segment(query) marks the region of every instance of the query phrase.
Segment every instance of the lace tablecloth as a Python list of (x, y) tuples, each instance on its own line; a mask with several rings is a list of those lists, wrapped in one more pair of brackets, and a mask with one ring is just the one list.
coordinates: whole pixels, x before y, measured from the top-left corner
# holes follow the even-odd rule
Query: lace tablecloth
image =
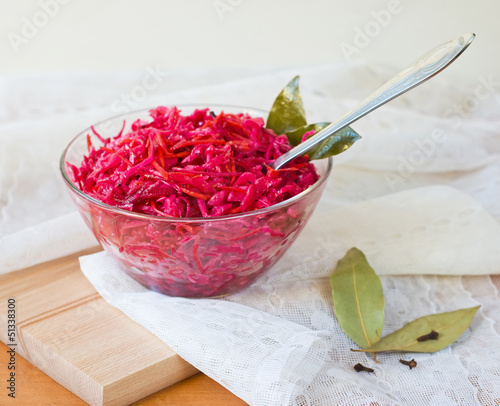
[[(193, 300), (170, 298), (148, 291), (121, 274), (104, 253), (81, 258), (82, 270), (104, 298), (157, 335), (188, 361), (252, 405), (410, 404), (489, 405), (500, 404), (500, 185), (500, 100), (491, 78), (455, 81), (445, 73), (352, 125), (364, 138), (335, 160), (335, 167), (316, 213), (290, 252), (263, 278), (244, 291), (223, 300)], [(339, 116), (395, 73), (390, 69), (359, 64), (304, 66), (294, 68), (202, 69), (167, 71), (153, 66), (139, 72), (1, 77), (0, 82), (0, 274), (79, 251), (97, 244), (72, 206), (59, 174), (58, 161), (63, 148), (80, 129), (111, 115), (158, 104), (214, 103), (269, 108), (280, 89), (296, 74), (301, 74), (301, 88), (309, 122), (330, 120)], [(419, 366), (410, 371), (397, 362), (401, 354), (383, 354), (379, 366), (368, 356), (348, 351), (354, 344), (342, 333), (334, 317), (328, 275), (336, 262), (353, 245), (363, 250), (382, 279), (386, 301), (386, 334), (422, 315), (482, 304), (469, 330), (453, 345), (435, 354), (411, 354)], [(376, 369), (374, 374), (358, 374), (351, 368), (357, 361)]]

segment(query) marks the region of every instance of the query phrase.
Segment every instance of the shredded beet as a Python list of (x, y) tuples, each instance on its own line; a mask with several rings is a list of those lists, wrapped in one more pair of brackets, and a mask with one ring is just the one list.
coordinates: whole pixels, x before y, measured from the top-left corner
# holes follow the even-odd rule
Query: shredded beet
[(126, 269), (137, 280), (154, 290), (174, 296), (203, 297), (222, 295), (234, 292), (249, 284), (278, 260), (300, 231), (312, 212), (320, 196), (321, 190), (301, 202), (254, 216), (220, 218), (216, 223), (192, 219), (201, 217), (212, 218), (253, 211), (280, 203), (300, 193), (319, 180), (314, 167), (303, 157), (298, 158), (285, 168), (277, 171), (265, 166), (291, 148), (285, 135), (278, 135), (264, 127), (264, 120), (243, 114), (214, 114), (208, 109), (196, 110), (191, 115), (183, 116), (178, 108), (159, 107), (150, 111), (151, 121), (138, 120), (133, 123), (129, 132), (122, 131), (113, 139), (105, 139), (92, 129), (103, 146), (95, 147), (87, 135), (88, 154), (79, 167), (66, 162), (71, 179), (81, 191), (100, 201), (121, 209), (172, 219), (167, 222), (125, 216), (83, 200), (78, 203), (85, 219), (103, 245)]
[(278, 157), (291, 148), (285, 135), (277, 136), (272, 130), (264, 128), (263, 118), (252, 118), (244, 114), (220, 114), (214, 117), (208, 109), (198, 110), (188, 116), (183, 116), (177, 108), (159, 107), (150, 111), (152, 122), (137, 120), (129, 133), (121, 133), (113, 139), (104, 139), (93, 129), (94, 133), (104, 144), (96, 149), (88, 137), (88, 153), (79, 168), (71, 165), (72, 179), (83, 192), (100, 201), (119, 208), (157, 216), (174, 217), (211, 217), (251, 211), (274, 205), (298, 194), (317, 181), (318, 177), (313, 167), (303, 156), (297, 159), (285, 169), (276, 171), (269, 168), (263, 174), (262, 167)]

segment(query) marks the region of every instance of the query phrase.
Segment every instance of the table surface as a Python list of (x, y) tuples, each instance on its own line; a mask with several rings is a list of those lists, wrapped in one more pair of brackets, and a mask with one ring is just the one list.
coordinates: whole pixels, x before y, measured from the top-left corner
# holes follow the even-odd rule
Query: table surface
[[(229, 405), (233, 406), (246, 405), (246, 403), (206, 375), (200, 373), (155, 393), (133, 404), (133, 406), (167, 405), (174, 406), (202, 406), (222, 406)], [(83, 406), (88, 404), (82, 400), (20, 356), (16, 354), (16, 401), (11, 403), (26, 406)], [(7, 346), (0, 342), (0, 378), (3, 382), (8, 371), (7, 366)], [(6, 394), (2, 389), (0, 393), (0, 404), (3, 404)]]

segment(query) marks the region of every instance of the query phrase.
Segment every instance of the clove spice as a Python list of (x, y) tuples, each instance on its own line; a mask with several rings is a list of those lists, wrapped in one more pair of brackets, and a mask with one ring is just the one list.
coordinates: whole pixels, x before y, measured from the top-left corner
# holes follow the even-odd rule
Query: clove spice
[(410, 370), (415, 367), (417, 366), (417, 362), (413, 359), (410, 361), (408, 361), (401, 359), (399, 361), (401, 364), (409, 366), (409, 368)]
[(424, 335), (423, 335), (417, 338), (417, 341), (420, 342), (426, 341), (431, 339), (435, 340), (438, 338), (439, 334), (439, 333), (433, 330), (428, 334)]
[(354, 367), (354, 368), (356, 371), (357, 372), (362, 372), (360, 371), (373, 373), (374, 369), (366, 367), (359, 363), (357, 363)]

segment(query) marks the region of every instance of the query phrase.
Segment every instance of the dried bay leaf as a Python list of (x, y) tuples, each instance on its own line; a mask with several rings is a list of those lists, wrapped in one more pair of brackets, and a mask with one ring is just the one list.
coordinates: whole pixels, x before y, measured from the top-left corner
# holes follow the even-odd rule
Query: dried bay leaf
[(318, 132), (330, 124), (329, 122), (319, 122), (321, 123), (310, 124), (300, 127), (292, 131), (287, 132), (286, 134), (289, 142), (292, 146), (296, 146), (302, 142), (303, 135), (307, 132), (312, 131)]
[[(344, 128), (332, 135), (308, 152), (309, 159), (312, 160), (327, 158), (338, 154), (348, 149), (357, 141), (362, 137), (349, 126)], [(291, 145), (295, 146), (301, 143), (304, 133), (314, 130), (316, 134), (331, 123), (325, 122), (319, 122), (321, 123), (310, 124), (290, 132), (287, 132), (286, 135)]]
[(288, 132), (304, 126), (307, 124), (305, 112), (299, 88), (299, 76), (296, 76), (290, 81), (280, 93), (275, 100), (268, 116), (266, 124), (266, 127), (271, 129), (277, 134), (284, 134)]
[[(436, 352), (446, 347), (454, 342), (467, 330), (480, 306), (467, 308), (454, 311), (430, 315), (419, 318), (409, 323), (400, 329), (384, 337), (370, 347), (355, 351), (374, 353), (381, 352)], [(429, 334), (432, 330), (438, 333), (437, 339), (433, 339), (422, 341), (417, 341), (418, 337)]]
[(358, 248), (351, 248), (343, 258), (338, 261), (336, 268), (330, 277), (335, 315), (343, 331), (358, 345), (362, 348), (370, 348), (380, 340), (384, 322), (384, 299), (381, 281), (367, 261), (365, 256)]
[[(286, 134), (289, 141), (290, 145), (295, 146), (301, 142), (304, 134), (309, 131), (319, 131), (331, 123), (323, 122), (312, 124), (307, 124), (306, 116), (299, 87), (299, 76), (295, 76), (278, 95), (272, 106), (266, 122), (266, 128), (272, 129), (277, 135)], [(308, 153), (309, 160), (313, 160), (327, 158), (339, 154), (352, 146), (355, 142), (361, 138), (351, 127), (346, 127), (326, 139)]]

